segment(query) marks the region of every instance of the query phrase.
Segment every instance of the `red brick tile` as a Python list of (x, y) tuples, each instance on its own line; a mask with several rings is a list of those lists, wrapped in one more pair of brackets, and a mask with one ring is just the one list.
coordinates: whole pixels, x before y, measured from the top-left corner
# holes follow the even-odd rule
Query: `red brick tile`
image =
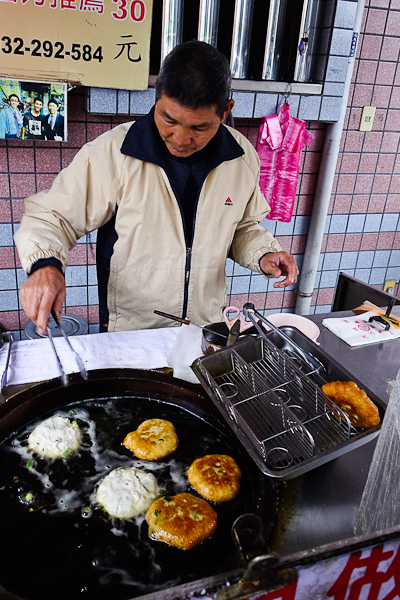
[(345, 141), (344, 150), (348, 152), (360, 152), (362, 149), (365, 136), (364, 132), (354, 131), (350, 131), (346, 133)]
[(356, 77), (357, 84), (375, 84), (375, 78), (378, 67), (377, 61), (367, 60), (360, 60), (357, 72)]
[(394, 194), (399, 194), (400, 192), (400, 175), (393, 175), (389, 189), (389, 193)]
[(54, 174), (37, 174), (37, 188), (38, 192), (49, 189), (52, 185), (57, 174), (56, 173)]
[(302, 194), (313, 194), (315, 191), (316, 184), (317, 180), (317, 178), (316, 174), (304, 174), (301, 179), (300, 192)]
[(396, 156), (395, 154), (380, 154), (377, 165), (377, 173), (384, 173), (388, 174), (393, 172), (393, 169)]
[(301, 235), (297, 236), (293, 236), (290, 250), (291, 254), (303, 254), (305, 250), (307, 240), (307, 236)]
[(344, 240), (344, 234), (329, 234), (327, 238), (326, 252), (341, 252), (343, 248)]
[[(381, 132), (372, 131), (365, 134), (364, 142), (363, 147), (363, 152), (379, 152), (384, 134)], [(388, 151), (390, 150), (385, 150)]]
[(387, 108), (389, 104), (392, 88), (391, 86), (375, 86), (374, 91), (372, 96), (371, 105), (380, 108)]
[(320, 305), (325, 305), (332, 304), (334, 296), (335, 290), (335, 288), (322, 288), (318, 290), (317, 297), (317, 305), (322, 306)]
[(99, 322), (99, 306), (97, 305), (92, 305), (90, 306), (89, 307), (89, 324), (95, 324)]
[(375, 115), (373, 126), (374, 131), (382, 131), (386, 129), (387, 129), (387, 117), (388, 111), (381, 108), (377, 108)]
[(356, 181), (356, 175), (344, 175), (340, 174), (338, 178), (337, 193), (340, 194), (346, 194), (353, 193)]
[(397, 232), (395, 235), (394, 243), (393, 248), (397, 250), (400, 249), (400, 232)]
[(64, 168), (68, 166), (72, 161), (75, 156), (78, 152), (80, 148), (76, 148), (70, 149), (66, 148), (66, 149), (62, 148), (62, 168)]
[(68, 124), (68, 141), (64, 142), (62, 147), (65, 148), (76, 147), (81, 148), (86, 142), (86, 128), (85, 123), (77, 122), (72, 122)]
[(400, 133), (394, 132), (384, 132), (383, 134), (381, 148), (381, 152), (391, 153), (389, 152), (397, 153), (399, 147)]
[(0, 222), (3, 223), (11, 223), (11, 212), (10, 201), (7, 199), (3, 199), (5, 200), (0, 200)]
[(10, 269), (15, 268), (15, 259), (14, 248), (11, 246), (0, 246), (0, 269)]
[(287, 250), (287, 252), (289, 248), (290, 250), (290, 246), (292, 242), (292, 236), (276, 236), (276, 238), (283, 249)]
[[(249, 294), (248, 299), (243, 301), (239, 305), (239, 306), (243, 306), (244, 302), (249, 302), (253, 303), (257, 311), (258, 310), (262, 310), (265, 308), (266, 298), (266, 294), (264, 293), (255, 293), (253, 294)], [(242, 297), (247, 297), (244, 295), (242, 295)], [(237, 306), (236, 302), (235, 305)]]
[(396, 154), (394, 163), (393, 168), (393, 173), (397, 173), (396, 174), (400, 173), (400, 155)]
[(361, 156), (361, 158), (359, 166), (359, 173), (373, 173), (375, 172), (378, 159), (378, 154), (368, 153), (366, 153)]
[(369, 9), (366, 22), (365, 29), (365, 34), (383, 34), (385, 30), (387, 11), (383, 10), (375, 9)]
[(0, 148), (0, 172), (8, 173), (7, 153), (7, 150), (4, 146), (4, 148)]
[(373, 182), (373, 175), (365, 174), (360, 174), (357, 176), (356, 183), (354, 189), (354, 193), (357, 194), (365, 194), (370, 193), (372, 188)]
[(391, 9), (388, 13), (387, 18), (387, 22), (385, 32), (385, 36), (394, 36), (399, 37), (399, 13), (393, 10), (393, 2), (391, 3)]
[(87, 126), (87, 141), (91, 141), (95, 139), (107, 131), (110, 131), (112, 125), (108, 122), (105, 123), (88, 123)]
[(10, 195), (9, 177), (8, 174), (0, 174), (0, 197), (3, 198), (8, 198)]
[(284, 296), (282, 306), (284, 308), (291, 308), (295, 307), (297, 298), (297, 296), (293, 290), (287, 290), (284, 292)]
[(352, 200), (352, 196), (350, 195), (336, 195), (334, 199), (333, 212), (333, 214), (348, 214), (350, 211), (351, 204)]
[(370, 196), (368, 195), (364, 195), (360, 194), (358, 195), (354, 195), (351, 207), (351, 213), (354, 214), (366, 213)]
[(363, 236), (362, 237), (360, 249), (362, 251), (371, 250), (375, 250), (376, 248), (377, 243), (378, 235), (377, 233), (365, 233), (361, 235)]
[(369, 5), (372, 8), (385, 8), (389, 7), (390, 1), (391, 0), (370, 0)]
[(388, 112), (386, 124), (386, 129), (394, 131), (400, 131), (400, 110), (398, 110), (390, 109)]
[(379, 84), (384, 85), (393, 85), (396, 69), (397, 64), (394, 62), (386, 62), (380, 61), (377, 71), (375, 83), (379, 85)]
[(12, 331), (19, 330), (20, 326), (19, 315), (18, 311), (4, 311), (0, 313), (0, 324), (8, 331)]
[(268, 309), (281, 308), (283, 304), (283, 298), (284, 292), (282, 291), (274, 291), (274, 292), (267, 294), (266, 307)]
[(310, 215), (312, 212), (313, 203), (314, 197), (311, 195), (301, 195), (297, 197), (298, 200), (296, 212), (297, 215)]
[(400, 194), (388, 194), (386, 203), (385, 210), (388, 213), (400, 213)]
[(85, 108), (85, 95), (75, 96), (69, 92), (68, 97), (69, 97), (68, 106), (68, 119), (69, 123), (76, 121), (86, 121), (87, 114)]
[(388, 104), (389, 108), (394, 109), (399, 109), (400, 107), (400, 88), (396, 87), (388, 87), (391, 91), (391, 96), (390, 101)]
[(30, 195), (36, 192), (36, 188), (35, 175), (31, 174), (11, 174), (10, 177), (11, 189), (11, 193), (12, 197), (17, 198), (25, 198)]
[(14, 199), (12, 200), (12, 204), (13, 218), (14, 222), (20, 222), (24, 213), (25, 209), (25, 203), (24, 199)]
[(360, 235), (358, 234), (346, 234), (345, 237), (343, 249), (343, 252), (354, 251), (358, 251), (360, 247)]
[(344, 174), (347, 173), (357, 173), (360, 159), (360, 154), (352, 153), (348, 153), (343, 155), (341, 163), (340, 172)]
[(400, 46), (400, 37), (384, 37), (383, 40), (380, 58), (387, 61), (397, 61), (399, 56)]
[(321, 252), (325, 252), (326, 251), (327, 239), (327, 234), (324, 234), (322, 239), (321, 246)]
[(361, 120), (362, 113), (362, 109), (360, 108), (351, 108), (350, 111), (348, 127), (349, 129), (358, 130)]
[(382, 41), (382, 37), (374, 35), (364, 35), (360, 52), (360, 59), (370, 59), (375, 60), (379, 55), (381, 49)]
[(395, 236), (395, 232), (385, 232), (378, 234), (377, 249), (378, 250), (387, 250), (392, 248)]
[(352, 102), (352, 107), (362, 107), (366, 105), (371, 105), (371, 101), (373, 92), (373, 85), (360, 84), (355, 86)]
[(388, 192), (391, 179), (391, 176), (388, 174), (376, 174), (373, 182), (372, 191), (373, 194), (383, 194)]
[(383, 213), (385, 209), (387, 194), (374, 194), (370, 196), (370, 201), (368, 205), (368, 212), (371, 213)]
[(46, 149), (42, 148), (36, 150), (36, 171), (39, 173), (59, 173), (61, 166), (61, 152), (60, 148), (51, 148)]
[(257, 127), (249, 127), (247, 137), (248, 139), (255, 148), (257, 143), (258, 137), (258, 133), (259, 131)]
[(321, 160), (321, 155), (320, 153), (308, 151), (308, 152), (304, 153), (304, 165), (302, 171), (305, 173), (318, 173)]
[(9, 164), (9, 169), (11, 173), (34, 173), (35, 169), (34, 156), (34, 152), (33, 148), (9, 148), (8, 152)]

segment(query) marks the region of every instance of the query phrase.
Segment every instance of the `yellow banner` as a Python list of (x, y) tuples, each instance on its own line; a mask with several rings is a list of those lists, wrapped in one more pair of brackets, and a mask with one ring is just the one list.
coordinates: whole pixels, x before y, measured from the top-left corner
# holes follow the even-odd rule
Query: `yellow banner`
[(143, 90), (148, 87), (152, 0), (0, 0), (0, 76), (9, 79), (22, 79), (66, 82), (77, 85)]

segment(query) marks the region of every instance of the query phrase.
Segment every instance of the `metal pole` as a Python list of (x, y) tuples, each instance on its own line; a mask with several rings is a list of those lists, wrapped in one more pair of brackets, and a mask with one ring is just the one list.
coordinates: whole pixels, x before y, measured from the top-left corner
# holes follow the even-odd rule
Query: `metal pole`
[(236, 0), (234, 19), (232, 42), (231, 59), (231, 65), (232, 77), (238, 79), (244, 79), (247, 74), (247, 70), (249, 55), (251, 30), (253, 7), (253, 0)]
[(163, 4), (162, 25), (161, 57), (161, 64), (167, 55), (174, 47), (182, 42), (183, 7), (183, 0), (164, 0)]
[(217, 41), (219, 14), (220, 0), (200, 0), (199, 15), (198, 40), (203, 41), (216, 47)]

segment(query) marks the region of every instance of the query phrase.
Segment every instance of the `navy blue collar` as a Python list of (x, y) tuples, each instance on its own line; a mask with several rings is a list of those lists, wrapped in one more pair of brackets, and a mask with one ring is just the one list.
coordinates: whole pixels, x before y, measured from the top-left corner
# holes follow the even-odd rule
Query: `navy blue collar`
[[(121, 148), (121, 152), (126, 155), (139, 159), (145, 162), (151, 162), (163, 168), (167, 167), (168, 158), (171, 156), (160, 136), (154, 122), (154, 106), (149, 113), (132, 124), (128, 131)], [(221, 125), (213, 139), (209, 143), (204, 150), (210, 150), (208, 165), (209, 171), (223, 162), (235, 159), (243, 155), (244, 151), (231, 134), (227, 128)]]

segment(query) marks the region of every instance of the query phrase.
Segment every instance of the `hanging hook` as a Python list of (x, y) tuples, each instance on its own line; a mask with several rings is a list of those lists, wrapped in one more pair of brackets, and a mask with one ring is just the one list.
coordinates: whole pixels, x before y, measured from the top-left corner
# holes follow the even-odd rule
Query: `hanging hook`
[(288, 88), (284, 94), (284, 100), (286, 104), (292, 92), (292, 83), (289, 83), (288, 86)]

